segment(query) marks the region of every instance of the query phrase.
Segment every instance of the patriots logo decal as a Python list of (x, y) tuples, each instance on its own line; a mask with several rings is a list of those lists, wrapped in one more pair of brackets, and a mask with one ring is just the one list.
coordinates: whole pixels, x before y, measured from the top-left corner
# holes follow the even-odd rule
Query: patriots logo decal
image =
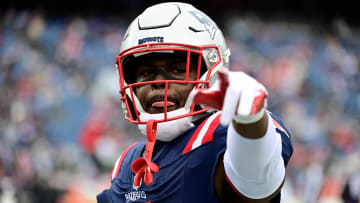
[(206, 30), (209, 34), (212, 40), (214, 40), (214, 39), (216, 32), (218, 29), (215, 23), (211, 20), (206, 15), (201, 12), (197, 11), (187, 11), (196, 18), (199, 22), (203, 24)]

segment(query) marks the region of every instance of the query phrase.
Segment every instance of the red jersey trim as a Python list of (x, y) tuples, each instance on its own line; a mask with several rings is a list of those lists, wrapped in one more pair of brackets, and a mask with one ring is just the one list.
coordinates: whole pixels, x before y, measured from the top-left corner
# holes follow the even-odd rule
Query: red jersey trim
[(117, 176), (121, 167), (121, 165), (123, 161), (123, 160), (130, 149), (134, 147), (138, 142), (137, 142), (133, 144), (127, 148), (125, 150), (118, 159), (115, 164), (112, 171), (110, 178), (111, 181)]
[(229, 185), (238, 196), (247, 202), (252, 202), (252, 200), (246, 197), (238, 191), (232, 183), (230, 179), (229, 178), (225, 172), (226, 179)]
[(205, 143), (213, 141), (213, 136), (214, 132), (220, 123), (220, 121), (221, 113), (219, 112), (214, 114), (201, 123), (199, 127), (197, 128), (185, 147), (182, 153), (182, 155), (183, 155), (195, 149)]
[(290, 137), (286, 130), (275, 120), (273, 118), (272, 121), (276, 128), (283, 132), (289, 137)]

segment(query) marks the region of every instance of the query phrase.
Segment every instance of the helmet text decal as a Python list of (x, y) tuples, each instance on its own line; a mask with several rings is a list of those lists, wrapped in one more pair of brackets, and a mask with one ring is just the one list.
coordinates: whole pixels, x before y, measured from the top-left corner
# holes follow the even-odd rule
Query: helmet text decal
[(149, 37), (143, 38), (138, 40), (138, 45), (150, 42), (164, 42), (164, 37), (160, 36), (155, 36), (157, 37)]

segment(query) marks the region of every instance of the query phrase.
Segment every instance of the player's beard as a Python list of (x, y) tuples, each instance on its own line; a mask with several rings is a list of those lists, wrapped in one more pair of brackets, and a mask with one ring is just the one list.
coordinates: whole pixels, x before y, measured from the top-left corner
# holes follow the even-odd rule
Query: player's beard
[[(170, 121), (158, 123), (157, 125), (156, 138), (157, 140), (162, 141), (168, 142), (173, 140), (194, 126), (192, 122), (192, 118), (193, 117), (189, 116), (187, 117), (181, 118)], [(142, 112), (141, 111), (140, 116), (141, 121), (147, 121), (152, 119), (156, 120), (160, 120), (164, 118), (164, 113), (151, 114), (143, 112)], [(169, 118), (186, 114), (188, 112), (185, 108), (181, 108), (176, 110), (168, 112), (167, 113), (167, 117)], [(146, 136), (146, 124), (139, 124), (138, 127), (141, 133)]]

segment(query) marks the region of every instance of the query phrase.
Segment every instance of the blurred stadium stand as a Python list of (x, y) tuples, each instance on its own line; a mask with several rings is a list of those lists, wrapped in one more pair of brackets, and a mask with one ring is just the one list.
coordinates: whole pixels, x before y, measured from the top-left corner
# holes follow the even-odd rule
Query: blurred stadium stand
[[(226, 12), (246, 12), (253, 11), (257, 13), (270, 14), (272, 15), (282, 13), (292, 14), (327, 19), (334, 16), (341, 15), (356, 23), (359, 18), (358, 11), (360, 4), (360, 2), (356, 0), (295, 0), (291, 1), (285, 0), (274, 0), (270, 1), (264, 0), (230, 0), (226, 1), (216, 0), (199, 0), (195, 1), (183, 1), (192, 3), (195, 6), (201, 8), (209, 14), (217, 19), (222, 17)], [(109, 13), (128, 17), (129, 13), (133, 13), (135, 15), (154, 3), (167, 2), (163, 0), (154, 1), (138, 0), (128, 0), (124, 1), (116, 0), (92, 1), (78, 1), (64, 0), (55, 2), (43, 0), (32, 0), (28, 1), (12, 0), (3, 0), (0, 5), (2, 4), (4, 9), (13, 8), (17, 8), (22, 9), (26, 8), (37, 9), (42, 9), (48, 14), (71, 14), (75, 13), (100, 14), (109, 14)]]
[[(127, 25), (140, 11), (155, 2), (141, 0), (88, 2), (80, 1), (34, 1), (4, 0), (0, 4), (0, 203), (49, 203), (95, 202), (95, 195), (110, 184), (109, 177), (112, 165), (124, 148), (143, 137), (138, 134), (136, 127), (124, 121), (120, 107), (116, 72), (114, 68), (114, 57), (118, 54), (119, 46)], [(360, 1), (320, 0), (288, 1), (242, 0), (238, 1), (200, 0), (191, 3), (211, 15), (223, 30), (232, 51), (232, 69), (246, 71), (264, 83), (270, 91), (269, 105), (271, 110), (282, 118), (292, 133), (295, 151), (287, 170), (287, 179), (283, 192), (283, 203), (342, 202), (356, 202), (360, 196), (360, 65), (360, 18), (357, 11)]]

